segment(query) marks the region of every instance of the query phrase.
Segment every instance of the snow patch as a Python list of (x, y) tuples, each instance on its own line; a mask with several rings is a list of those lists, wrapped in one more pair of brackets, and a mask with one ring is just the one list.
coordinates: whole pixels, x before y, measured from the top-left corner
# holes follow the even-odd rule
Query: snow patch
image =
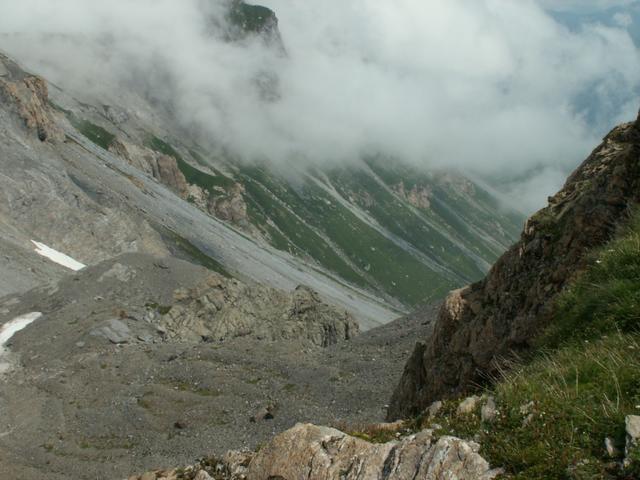
[(67, 268), (74, 271), (79, 271), (87, 266), (66, 255), (51, 248), (44, 244), (31, 240), (36, 247), (36, 253), (49, 259), (54, 262)]
[(16, 333), (22, 330), (42, 316), (42, 313), (38, 312), (33, 312), (18, 317), (0, 326), (0, 373), (5, 373), (10, 369), (11, 365), (7, 358), (9, 352), (5, 345)]

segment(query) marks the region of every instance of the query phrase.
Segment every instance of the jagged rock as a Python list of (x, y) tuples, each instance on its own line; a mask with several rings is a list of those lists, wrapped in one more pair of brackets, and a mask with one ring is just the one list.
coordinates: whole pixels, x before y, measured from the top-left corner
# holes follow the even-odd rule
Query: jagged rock
[(616, 448), (615, 442), (611, 437), (607, 437), (604, 442), (606, 451), (608, 456), (611, 458), (617, 458), (620, 456), (620, 452), (617, 447)]
[(619, 227), (627, 222), (630, 210), (640, 199), (640, 121), (616, 127), (592, 154), (570, 177), (562, 190), (549, 200), (549, 206), (528, 219), (519, 242), (501, 257), (484, 280), (451, 294), (442, 307), (430, 338), (418, 343), (405, 368), (403, 376), (393, 396), (388, 413), (388, 419), (405, 418), (423, 411), (433, 400), (458, 395), (474, 388), (497, 374), (500, 361), (515, 353), (522, 353), (530, 349), (532, 340), (549, 322), (551, 304), (572, 277), (585, 267), (588, 252), (607, 243)]
[(267, 446), (260, 450), (250, 464), (246, 476), (248, 480), (261, 480), (271, 478), (321, 480), (333, 480), (339, 478), (358, 480), (372, 480), (382, 478), (390, 480), (404, 480), (408, 478), (460, 480), (482, 480), (495, 478), (499, 472), (491, 470), (488, 463), (478, 454), (479, 445), (451, 437), (434, 438), (432, 431), (427, 430), (404, 439), (383, 444), (374, 444), (352, 437), (332, 428), (300, 424), (278, 436)]
[(640, 416), (630, 415), (625, 418), (626, 436), (625, 459), (625, 465), (627, 466), (631, 464), (630, 455), (634, 449), (640, 448)]
[(155, 160), (156, 170), (154, 170), (154, 176), (162, 183), (167, 186), (181, 197), (186, 198), (188, 191), (188, 185), (185, 177), (178, 167), (176, 159), (167, 155), (158, 155)]
[(247, 226), (249, 222), (247, 212), (247, 205), (244, 198), (245, 188), (242, 184), (234, 183), (232, 187), (228, 188), (222, 196), (212, 196), (208, 208), (211, 214), (222, 220), (241, 226)]
[(0, 63), (3, 67), (4, 74), (0, 76), (0, 99), (5, 103), (11, 106), (27, 128), (36, 133), (40, 141), (60, 142), (64, 140), (64, 132), (58, 125), (49, 103), (48, 85), (43, 78), (27, 74), (5, 56), (0, 54)]
[(461, 416), (473, 414), (481, 400), (481, 397), (475, 396), (471, 397), (467, 398), (460, 403), (457, 410), (457, 414)]
[(110, 320), (102, 327), (93, 331), (91, 335), (98, 336), (102, 336), (114, 344), (118, 344), (129, 343), (132, 339), (131, 332), (128, 326), (120, 320), (115, 319)]
[(492, 423), (496, 418), (498, 413), (497, 408), (494, 397), (488, 396), (486, 403), (482, 406), (481, 413), (481, 418), (483, 422)]
[(174, 157), (156, 152), (148, 148), (125, 142), (119, 139), (115, 139), (109, 147), (109, 151), (122, 158), (130, 164), (140, 170), (152, 176), (182, 198), (187, 199), (190, 193), (190, 187), (184, 175), (180, 170), (177, 161)]
[(218, 342), (241, 336), (251, 336), (260, 340), (273, 341), (281, 340), (298, 341), (316, 346), (325, 347), (350, 339), (359, 333), (359, 327), (352, 315), (345, 311), (322, 302), (317, 293), (307, 287), (301, 286), (291, 293), (284, 292), (261, 285), (248, 285), (212, 273), (205, 281), (191, 291), (179, 290), (173, 294), (177, 302), (166, 315), (157, 320), (169, 340), (208, 341)]

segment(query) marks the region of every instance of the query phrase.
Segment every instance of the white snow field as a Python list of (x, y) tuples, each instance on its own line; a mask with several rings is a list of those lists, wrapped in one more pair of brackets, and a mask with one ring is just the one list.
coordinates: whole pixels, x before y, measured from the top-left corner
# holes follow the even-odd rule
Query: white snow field
[(54, 262), (67, 268), (74, 271), (79, 271), (87, 266), (66, 255), (53, 249), (42, 243), (31, 240), (36, 247), (36, 253), (49, 259)]
[(18, 317), (0, 326), (0, 374), (7, 372), (10, 368), (10, 363), (3, 358), (8, 352), (5, 346), (8, 341), (14, 336), (14, 334), (22, 330), (42, 316), (42, 313), (38, 312), (32, 312)]

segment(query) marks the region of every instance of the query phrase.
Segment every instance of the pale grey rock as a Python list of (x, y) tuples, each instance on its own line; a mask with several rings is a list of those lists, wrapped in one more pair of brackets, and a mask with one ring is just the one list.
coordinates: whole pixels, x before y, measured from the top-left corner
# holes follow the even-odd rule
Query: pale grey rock
[(618, 448), (617, 448), (613, 439), (609, 437), (607, 437), (604, 442), (606, 451), (608, 456), (611, 458), (617, 458), (620, 456), (620, 452)]
[(632, 451), (633, 450), (640, 447), (640, 416), (632, 415), (628, 415), (625, 420), (626, 433), (625, 462), (624, 462), (626, 466), (630, 465), (631, 461), (629, 457)]
[(259, 451), (249, 465), (246, 476), (247, 480), (260, 480), (270, 478), (321, 480), (333, 480), (339, 478), (351, 480), (376, 480), (380, 478), (391, 480), (404, 480), (408, 478), (417, 478), (429, 480), (487, 480), (495, 478), (500, 472), (491, 469), (487, 461), (478, 454), (479, 445), (452, 437), (434, 438), (432, 431), (427, 430), (400, 440), (382, 444), (373, 444), (331, 428), (298, 423), (294, 428), (276, 437), (270, 444)]
[(324, 303), (316, 292), (307, 287), (301, 286), (289, 293), (261, 285), (250, 285), (212, 273), (195, 288), (188, 290), (181, 288), (174, 292), (175, 305), (157, 321), (160, 328), (167, 333), (167, 340), (198, 342), (203, 340), (211, 342), (222, 342), (235, 338), (249, 336), (265, 342), (285, 340), (321, 347), (327, 347), (351, 339), (359, 333), (359, 327), (353, 316), (344, 310)]
[(125, 283), (130, 281), (135, 278), (136, 274), (135, 270), (128, 267), (119, 263), (115, 263), (113, 267), (99, 277), (98, 281), (99, 283), (103, 282), (107, 279), (114, 278), (119, 281)]
[(102, 327), (93, 331), (91, 335), (104, 337), (112, 343), (117, 344), (129, 343), (132, 339), (131, 332), (128, 326), (120, 320), (116, 319), (110, 320)]

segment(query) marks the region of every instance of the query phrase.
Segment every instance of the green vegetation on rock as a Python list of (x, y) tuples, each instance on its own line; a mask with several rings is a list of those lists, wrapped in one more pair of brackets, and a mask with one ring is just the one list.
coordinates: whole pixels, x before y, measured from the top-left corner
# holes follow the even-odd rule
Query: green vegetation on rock
[(84, 119), (82, 119), (71, 113), (68, 117), (71, 123), (79, 132), (101, 148), (108, 150), (113, 141), (115, 140), (116, 136), (103, 128)]
[[(557, 303), (551, 327), (539, 337), (540, 350), (530, 361), (520, 365), (508, 365), (503, 375), (468, 414), (458, 413), (458, 407), (463, 399), (446, 401), (435, 416), (424, 415), (414, 420), (412, 431), (433, 427), (438, 435), (452, 435), (478, 441), (482, 447), (481, 454), (495, 467), (505, 468), (507, 478), (522, 479), (621, 479), (640, 478), (640, 451), (631, 451), (630, 456), (632, 463), (626, 469), (621, 467), (625, 444), (625, 417), (640, 413), (640, 213), (622, 234), (594, 255), (588, 268), (561, 296)], [(481, 409), (489, 395), (495, 399), (497, 413), (493, 419), (482, 419)], [(604, 447), (607, 438), (616, 452), (612, 458)], [(368, 432), (362, 431), (364, 435), (376, 440)]]

